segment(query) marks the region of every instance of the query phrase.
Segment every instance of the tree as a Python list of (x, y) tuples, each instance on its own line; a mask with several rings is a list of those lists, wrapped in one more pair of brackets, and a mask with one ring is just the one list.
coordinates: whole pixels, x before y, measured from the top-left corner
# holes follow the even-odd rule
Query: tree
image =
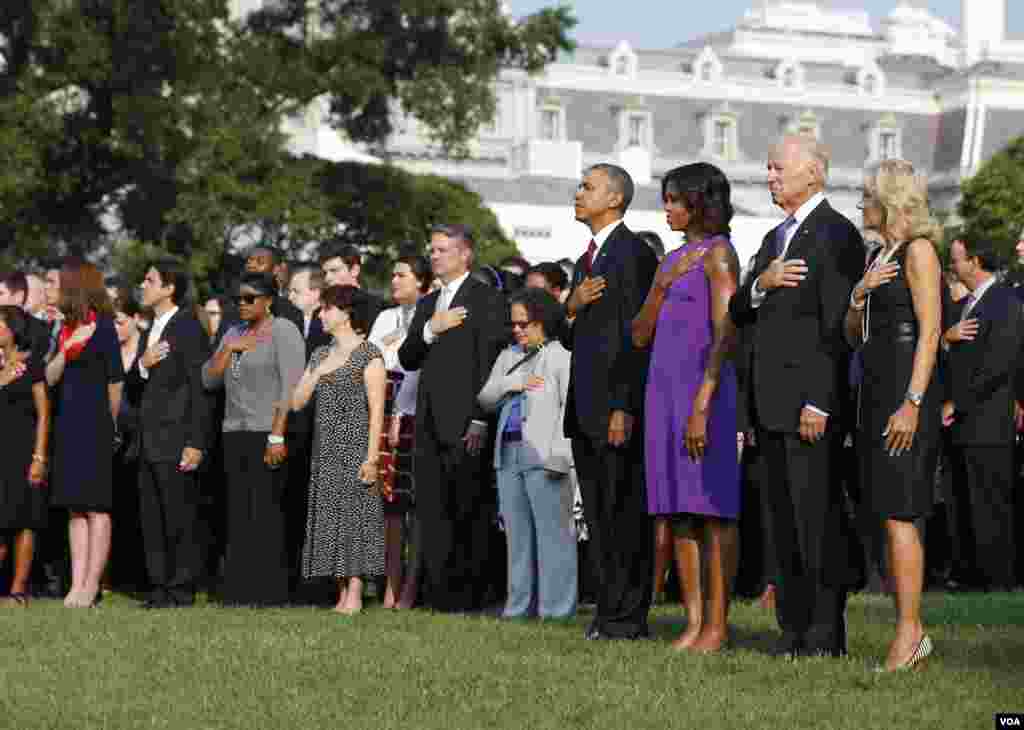
[(503, 14), (500, 0), (282, 0), (252, 16), (247, 27), (266, 46), (267, 56), (290, 70), (288, 76), (276, 75), (276, 88), (280, 94), (306, 103), (325, 94), (329, 98), (333, 124), (358, 142), (380, 143), (391, 133), (394, 112), (412, 115), (424, 124), (438, 144), (457, 154), (468, 153), (468, 142), (479, 127), (493, 118), (495, 107), (494, 81), (501, 67), (514, 66), (533, 74), (574, 46), (567, 34), (576, 22), (569, 7), (546, 8), (517, 23)]
[(1004, 149), (985, 162), (975, 175), (963, 184), (959, 213), (964, 221), (964, 235), (973, 240), (985, 241), (994, 244), (1007, 262), (1018, 260), (1013, 250), (1024, 224), (1024, 136), (1015, 139)]

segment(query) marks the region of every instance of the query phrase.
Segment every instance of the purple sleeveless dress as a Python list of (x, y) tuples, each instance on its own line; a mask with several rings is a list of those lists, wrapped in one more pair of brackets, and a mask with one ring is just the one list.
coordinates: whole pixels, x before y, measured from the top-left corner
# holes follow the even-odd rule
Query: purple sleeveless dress
[[(738, 519), (740, 508), (740, 473), (737, 455), (737, 387), (733, 364), (727, 361), (722, 368), (720, 380), (711, 404), (708, 420), (708, 444), (704, 459), (698, 465), (689, 459), (683, 439), (694, 398), (701, 384), (713, 337), (710, 307), (710, 286), (703, 267), (699, 265), (675, 281), (668, 292), (658, 317), (647, 384), (645, 433), (648, 510), (651, 515), (695, 514), (731, 519)], [(722, 236), (684, 245), (667, 256), (661, 266), (670, 269), (679, 258), (694, 247), (728, 241)]]

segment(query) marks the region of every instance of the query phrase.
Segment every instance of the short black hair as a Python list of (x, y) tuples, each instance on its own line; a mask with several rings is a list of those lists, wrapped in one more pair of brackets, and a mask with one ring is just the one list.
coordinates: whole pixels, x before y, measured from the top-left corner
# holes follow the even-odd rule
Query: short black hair
[(141, 307), (131, 290), (126, 287), (119, 287), (112, 302), (114, 313), (122, 313), (130, 317), (133, 317), (141, 313)]
[(237, 287), (239, 289), (244, 286), (251, 288), (256, 291), (259, 296), (265, 296), (274, 297), (278, 295), (277, 284), (273, 274), (267, 273), (262, 273), (246, 272), (240, 278)]
[(426, 293), (430, 288), (433, 279), (433, 275), (430, 263), (426, 257), (416, 254), (408, 254), (400, 256), (396, 261), (396, 264), (400, 263), (408, 265), (413, 275), (420, 283), (420, 289), (421, 293)]
[(190, 288), (190, 278), (184, 266), (174, 259), (164, 258), (152, 261), (146, 266), (146, 271), (152, 268), (157, 271), (164, 286), (173, 285), (174, 289), (172, 296), (172, 302), (179, 306), (187, 300)]
[(321, 298), (322, 307), (335, 307), (348, 313), (352, 329), (360, 334), (368, 335), (376, 313), (376, 307), (372, 299), (359, 288), (351, 285), (333, 285), (322, 291)]
[(22, 351), (28, 351), (32, 344), (29, 329), (29, 316), (19, 307), (12, 305), (4, 305), (0, 307), (0, 317), (11, 331), (13, 335), (16, 348)]
[(333, 241), (325, 244), (320, 248), (318, 259), (318, 263), (322, 266), (328, 261), (337, 258), (341, 259), (349, 269), (355, 265), (361, 266), (362, 262), (362, 254), (359, 248), (355, 245), (339, 241)]
[(484, 265), (474, 269), (470, 273), (470, 278), (492, 287), (500, 291), (505, 289), (505, 283), (500, 272), (490, 265)]
[(965, 253), (968, 258), (977, 258), (982, 269), (987, 272), (992, 273), (999, 271), (1002, 266), (1002, 257), (994, 246), (987, 242), (978, 241), (977, 239), (962, 236), (957, 239), (962, 243)]
[(563, 268), (558, 263), (552, 262), (544, 262), (531, 267), (527, 272), (527, 277), (532, 274), (536, 274), (542, 276), (550, 287), (564, 290), (568, 286), (569, 280), (568, 276)]
[(546, 338), (552, 338), (557, 337), (565, 318), (564, 310), (558, 301), (547, 290), (536, 288), (524, 288), (512, 294), (509, 301), (509, 307), (518, 304), (525, 308), (531, 322), (540, 322)]
[(475, 237), (471, 226), (463, 224), (438, 224), (431, 227), (431, 236), (436, 235), (443, 235), (447, 237), (461, 241), (463, 245), (471, 251), (475, 251)]
[(0, 285), (4, 285), (11, 294), (21, 294), (23, 299), (27, 299), (28, 293), (28, 279), (25, 273), (19, 270), (16, 270), (0, 274)]
[(629, 173), (621, 166), (610, 163), (598, 163), (588, 168), (586, 172), (601, 171), (607, 175), (612, 190), (622, 195), (622, 204), (619, 210), (623, 213), (627, 211), (633, 200), (635, 193), (635, 185)]
[(731, 201), (731, 188), (727, 177), (719, 168), (709, 163), (699, 162), (674, 168), (666, 173), (662, 179), (662, 199), (670, 192), (681, 197), (685, 205), (706, 235), (728, 235), (730, 231), (730, 224), (734, 211)]
[(260, 242), (250, 247), (247, 252), (246, 259), (259, 251), (263, 251), (270, 254), (274, 265), (277, 266), (285, 261), (285, 256), (283, 250), (272, 244)]

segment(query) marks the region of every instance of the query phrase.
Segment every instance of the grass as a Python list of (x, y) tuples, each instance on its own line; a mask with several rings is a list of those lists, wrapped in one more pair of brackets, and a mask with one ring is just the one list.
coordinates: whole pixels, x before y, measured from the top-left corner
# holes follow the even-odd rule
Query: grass
[(675, 728), (992, 728), (995, 711), (1024, 711), (1024, 592), (1011, 594), (926, 596), (925, 617), (938, 653), (922, 673), (876, 676), (870, 668), (881, 658), (892, 629), (892, 604), (882, 597), (859, 596), (850, 601), (850, 659), (808, 659), (790, 663), (766, 654), (775, 636), (773, 618), (751, 603), (738, 603), (733, 611), (734, 649), (719, 657), (676, 656), (667, 643), (681, 628), (682, 620), (675, 607), (659, 608), (652, 615), (653, 642), (583, 642), (586, 610), (573, 622), (544, 623), (386, 611), (371, 605), (363, 615), (347, 619), (320, 608), (253, 610), (204, 606), (182, 611), (144, 612), (129, 597), (114, 595), (97, 610), (66, 610), (57, 602), (35, 601), (29, 609), (0, 611), (0, 728), (237, 728), (245, 730), (264, 728), (441, 728), (613, 728), (627, 730)]

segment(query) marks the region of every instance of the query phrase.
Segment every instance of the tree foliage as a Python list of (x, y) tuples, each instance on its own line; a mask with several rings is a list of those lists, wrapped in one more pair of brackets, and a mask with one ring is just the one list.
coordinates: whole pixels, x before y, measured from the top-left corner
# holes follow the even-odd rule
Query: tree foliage
[(1015, 261), (1014, 247), (1024, 226), (1024, 135), (1014, 140), (1004, 149), (985, 162), (974, 176), (963, 183), (959, 212), (964, 222), (964, 234), (972, 240), (986, 241), (994, 245), (1006, 261)]
[(533, 74), (555, 59), (559, 52), (573, 49), (568, 33), (576, 22), (569, 7), (547, 8), (517, 23), (503, 14), (500, 0), (283, 0), (252, 16), (248, 27), (272, 55), (293, 71), (276, 87), (281, 95), (305, 101), (327, 95), (335, 126), (357, 141), (382, 142), (392, 131), (392, 113), (397, 109), (418, 119), (442, 147), (459, 155), (468, 152), (468, 142), (480, 125), (491, 121), (495, 112), (494, 80), (502, 66), (514, 66)]

